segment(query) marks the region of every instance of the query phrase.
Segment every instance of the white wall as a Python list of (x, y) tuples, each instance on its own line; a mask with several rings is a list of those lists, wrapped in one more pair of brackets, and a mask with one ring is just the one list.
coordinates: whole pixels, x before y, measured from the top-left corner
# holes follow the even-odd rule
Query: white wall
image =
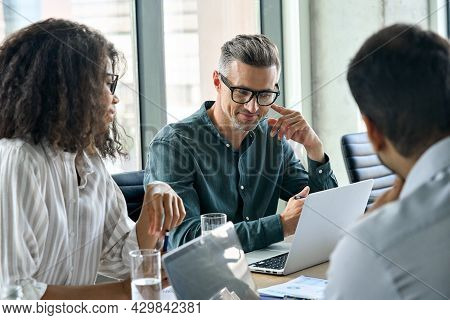
[(310, 48), (312, 101), (311, 105), (312, 125), (323, 141), (326, 151), (332, 160), (332, 165), (340, 184), (347, 184), (348, 180), (342, 158), (340, 146), (340, 139), (342, 135), (365, 130), (356, 105), (350, 93), (346, 80), (346, 70), (350, 60), (365, 40), (369, 36), (384, 26), (399, 22), (412, 23), (417, 23), (426, 29), (429, 25), (428, 12), (428, 0), (311, 0), (310, 5)]

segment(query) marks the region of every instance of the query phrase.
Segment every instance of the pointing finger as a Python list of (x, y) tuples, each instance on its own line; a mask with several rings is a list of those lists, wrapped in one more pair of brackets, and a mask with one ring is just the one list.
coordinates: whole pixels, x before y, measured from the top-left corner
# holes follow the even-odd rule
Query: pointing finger
[(271, 107), (273, 110), (283, 115), (287, 115), (293, 111), (290, 110), (275, 104), (272, 104)]

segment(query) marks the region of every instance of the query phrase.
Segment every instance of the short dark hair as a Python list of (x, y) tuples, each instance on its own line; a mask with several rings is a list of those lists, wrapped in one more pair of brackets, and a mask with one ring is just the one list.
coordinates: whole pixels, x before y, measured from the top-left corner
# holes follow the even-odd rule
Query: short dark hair
[(450, 49), (448, 40), (432, 32), (422, 30), (416, 26), (401, 24), (396, 24), (381, 30), (370, 37), (363, 45), (351, 61), (347, 75), (347, 79), (352, 93), (363, 115), (367, 116), (375, 125), (393, 144), (399, 153), (406, 157), (419, 156), (434, 143), (450, 134)]
[(56, 149), (72, 152), (81, 152), (89, 146), (95, 146), (103, 157), (126, 154), (120, 142), (116, 122), (111, 123), (108, 131), (105, 118), (107, 107), (104, 102), (104, 88), (106, 77), (107, 59), (111, 60), (113, 72), (117, 72), (118, 64), (124, 60), (117, 50), (98, 32), (84, 25), (61, 19), (49, 19), (29, 25), (9, 36), (0, 47), (0, 138), (19, 138), (34, 144), (46, 141)]
[(231, 62), (238, 61), (252, 66), (261, 67), (268, 67), (275, 66), (279, 74), (281, 68), (278, 49), (274, 43), (266, 36), (261, 34), (255, 35), (238, 35), (234, 38), (226, 42), (221, 48), (221, 55), (219, 61), (219, 72), (226, 76), (228, 75), (228, 68)]

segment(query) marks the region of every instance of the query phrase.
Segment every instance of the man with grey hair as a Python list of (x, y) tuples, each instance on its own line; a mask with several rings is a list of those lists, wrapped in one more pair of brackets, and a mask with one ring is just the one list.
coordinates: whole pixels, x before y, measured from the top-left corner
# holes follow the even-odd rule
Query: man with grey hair
[[(304, 201), (308, 193), (335, 187), (337, 183), (330, 166), (328, 156), (324, 153), (321, 141), (299, 112), (286, 109), (274, 104), (280, 93), (277, 82), (280, 74), (280, 62), (277, 48), (265, 35), (240, 35), (222, 45), (218, 71), (213, 72), (213, 83), (217, 92), (217, 101), (206, 101), (196, 113), (178, 123), (165, 126), (150, 144), (144, 184), (157, 180), (167, 182), (183, 200), (186, 211), (186, 217), (182, 224), (170, 233), (169, 247), (174, 248), (201, 235), (200, 216), (205, 213), (221, 212), (227, 214), (228, 222), (232, 220), (245, 252), (252, 251), (282, 240), (295, 232)], [(305, 146), (309, 160), (307, 172), (286, 141), (290, 139)], [(280, 198), (289, 202), (284, 211), (277, 216), (277, 205)], [(279, 119), (268, 119), (266, 116), (270, 108), (282, 115)]]

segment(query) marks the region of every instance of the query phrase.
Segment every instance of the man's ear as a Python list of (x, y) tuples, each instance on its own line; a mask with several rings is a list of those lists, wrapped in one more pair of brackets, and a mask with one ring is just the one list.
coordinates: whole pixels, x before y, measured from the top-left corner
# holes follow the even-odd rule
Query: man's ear
[(220, 89), (220, 76), (218, 71), (216, 69), (213, 73), (213, 82), (217, 92), (219, 93)]
[(386, 140), (385, 136), (381, 133), (375, 124), (371, 119), (364, 115), (362, 115), (363, 121), (365, 122), (369, 139), (371, 142), (376, 153), (377, 152), (382, 151), (386, 146)]

